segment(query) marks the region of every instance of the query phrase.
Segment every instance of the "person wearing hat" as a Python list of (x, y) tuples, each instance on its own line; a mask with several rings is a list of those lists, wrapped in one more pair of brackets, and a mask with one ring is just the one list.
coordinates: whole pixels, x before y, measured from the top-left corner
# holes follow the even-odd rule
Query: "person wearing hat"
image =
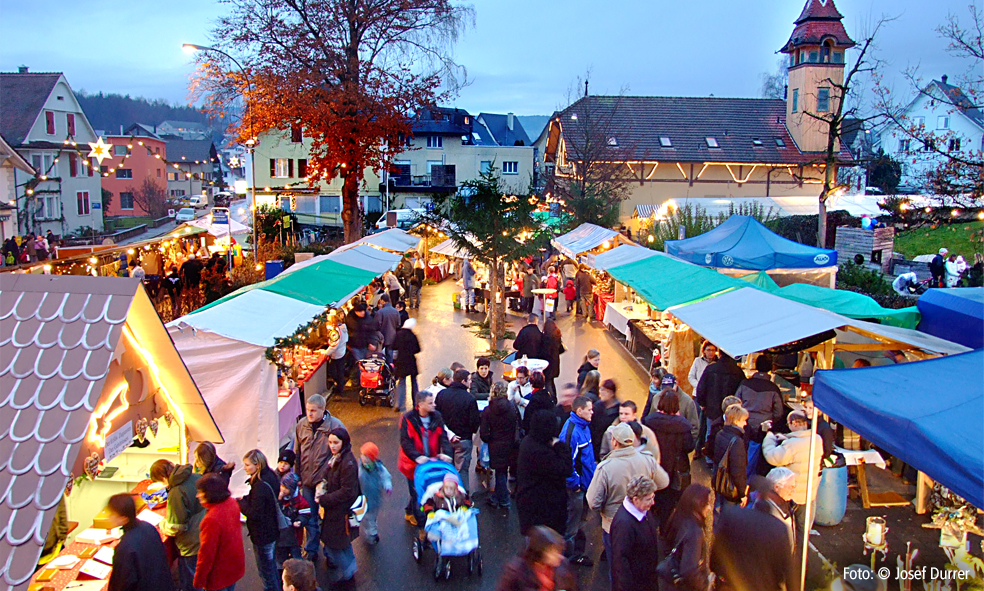
[(388, 495), (392, 493), (392, 477), (383, 462), (379, 460), (379, 448), (374, 442), (366, 442), (360, 449), (360, 460), (358, 472), (360, 486), (362, 493), (366, 499), (366, 511), (361, 523), (361, 528), (365, 534), (367, 543), (374, 545), (379, 542), (377, 519), (381, 505), (383, 492)]
[(669, 389), (675, 390), (679, 395), (680, 416), (684, 417), (691, 425), (691, 433), (696, 442), (700, 429), (700, 420), (697, 405), (692, 396), (688, 395), (679, 388), (677, 379), (674, 375), (667, 372), (662, 368), (655, 368), (651, 377), (648, 399), (641, 416), (644, 418), (658, 407), (659, 400), (664, 390)]
[(278, 459), (278, 462), (275, 469), (275, 473), (280, 480), (283, 481), (284, 477), (294, 473), (294, 466), (296, 459), (296, 455), (294, 451), (290, 449), (285, 449), (280, 452)]
[(608, 428), (604, 434), (600, 450), (600, 457), (605, 458), (611, 451), (613, 447), (612, 442), (612, 431), (614, 427), (622, 423), (637, 423), (641, 434), (637, 443), (637, 447), (641, 447), (641, 451), (650, 453), (659, 461), (659, 448), (656, 435), (652, 430), (639, 422), (639, 417), (636, 403), (630, 400), (627, 400), (620, 403), (619, 408), (619, 414), (612, 426)]
[(407, 379), (411, 385), (412, 406), (414, 405), (419, 393), (418, 376), (418, 368), (415, 356), (421, 352), (419, 340), (413, 331), (416, 325), (416, 319), (410, 318), (403, 323), (401, 328), (396, 332), (391, 348), (396, 352), (394, 373), (397, 383), (392, 404), (395, 411), (402, 413), (406, 408)]
[(945, 265), (948, 254), (948, 249), (944, 247), (939, 249), (938, 254), (934, 256), (928, 266), (932, 276), (932, 287), (938, 288), (945, 287), (945, 276), (946, 272)]
[[(275, 550), (275, 558), (278, 570), (283, 572), (285, 560), (302, 557), (301, 546), (305, 528), (313, 524), (312, 519), (313, 511), (310, 505), (300, 492), (300, 477), (291, 471), (287, 471), (281, 478), (278, 500), (281, 511), (290, 521), (293, 526), (280, 530)], [(277, 471), (284, 462), (282, 452)]]
[(635, 445), (635, 434), (628, 424), (622, 423), (612, 429), (614, 449), (597, 467), (587, 490), (586, 499), (590, 508), (601, 513), (604, 548), (607, 556), (612, 557), (610, 532), (612, 521), (626, 497), (628, 484), (635, 476), (646, 476), (654, 482), (657, 490), (665, 489), (670, 483), (669, 475), (652, 455), (639, 452)]
[[(811, 447), (809, 421), (805, 411), (796, 410), (788, 413), (787, 422), (790, 432), (784, 435), (769, 431), (762, 444), (762, 453), (767, 462), (774, 466), (784, 466), (796, 473), (796, 485), (792, 500), (798, 505), (795, 509), (799, 526), (799, 531), (809, 535), (816, 509), (815, 502), (820, 481), (819, 472), (823, 451), (823, 442), (819, 435), (815, 435), (813, 465), (819, 471), (814, 475), (812, 490), (808, 490), (809, 472), (811, 462), (810, 451)], [(808, 498), (812, 500), (810, 516), (806, 515), (805, 511)]]

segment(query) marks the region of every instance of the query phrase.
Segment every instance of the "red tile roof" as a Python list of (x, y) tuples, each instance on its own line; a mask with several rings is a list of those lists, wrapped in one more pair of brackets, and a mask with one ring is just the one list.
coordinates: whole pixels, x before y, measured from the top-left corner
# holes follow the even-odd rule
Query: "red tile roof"
[(806, 3), (799, 17), (794, 22), (796, 26), (789, 39), (780, 51), (788, 53), (794, 48), (804, 45), (819, 45), (827, 38), (833, 39), (836, 45), (843, 48), (853, 47), (855, 44), (846, 31), (841, 21), (843, 17), (834, 4), (834, 0), (806, 0)]

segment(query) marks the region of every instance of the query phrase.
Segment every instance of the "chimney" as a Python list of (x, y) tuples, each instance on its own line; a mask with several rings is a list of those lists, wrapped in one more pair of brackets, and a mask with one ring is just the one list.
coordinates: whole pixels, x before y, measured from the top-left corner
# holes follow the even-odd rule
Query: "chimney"
[[(947, 84), (948, 76), (945, 74), (941, 76), (941, 80), (942, 84)], [(25, 69), (26, 71), (26, 68)]]
[(23, 74), (29, 73), (29, 69), (27, 65), (22, 65), (18, 67), (18, 73)]
[(514, 127), (514, 114), (511, 112), (507, 114), (507, 128), (511, 131), (513, 131)]

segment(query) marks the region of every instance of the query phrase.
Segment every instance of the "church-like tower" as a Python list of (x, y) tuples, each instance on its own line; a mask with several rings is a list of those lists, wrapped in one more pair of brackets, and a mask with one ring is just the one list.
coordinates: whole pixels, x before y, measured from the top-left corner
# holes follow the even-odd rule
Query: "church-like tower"
[(848, 35), (841, 21), (843, 17), (836, 8), (833, 0), (806, 0), (805, 7), (795, 22), (795, 27), (788, 41), (779, 51), (788, 55), (787, 128), (802, 152), (819, 152), (826, 149), (827, 139), (827, 125), (805, 113), (810, 113), (822, 116), (836, 109), (837, 103), (840, 99), (840, 92), (834, 85), (843, 83), (846, 50), (854, 46), (854, 42)]

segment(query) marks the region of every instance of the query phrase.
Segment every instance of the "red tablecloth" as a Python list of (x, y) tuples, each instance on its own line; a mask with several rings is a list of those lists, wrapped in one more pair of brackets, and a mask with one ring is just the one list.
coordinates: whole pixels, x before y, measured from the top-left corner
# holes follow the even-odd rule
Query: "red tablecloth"
[(606, 293), (600, 294), (594, 291), (593, 296), (593, 301), (596, 320), (603, 321), (605, 314), (607, 303), (614, 301), (614, 293)]

